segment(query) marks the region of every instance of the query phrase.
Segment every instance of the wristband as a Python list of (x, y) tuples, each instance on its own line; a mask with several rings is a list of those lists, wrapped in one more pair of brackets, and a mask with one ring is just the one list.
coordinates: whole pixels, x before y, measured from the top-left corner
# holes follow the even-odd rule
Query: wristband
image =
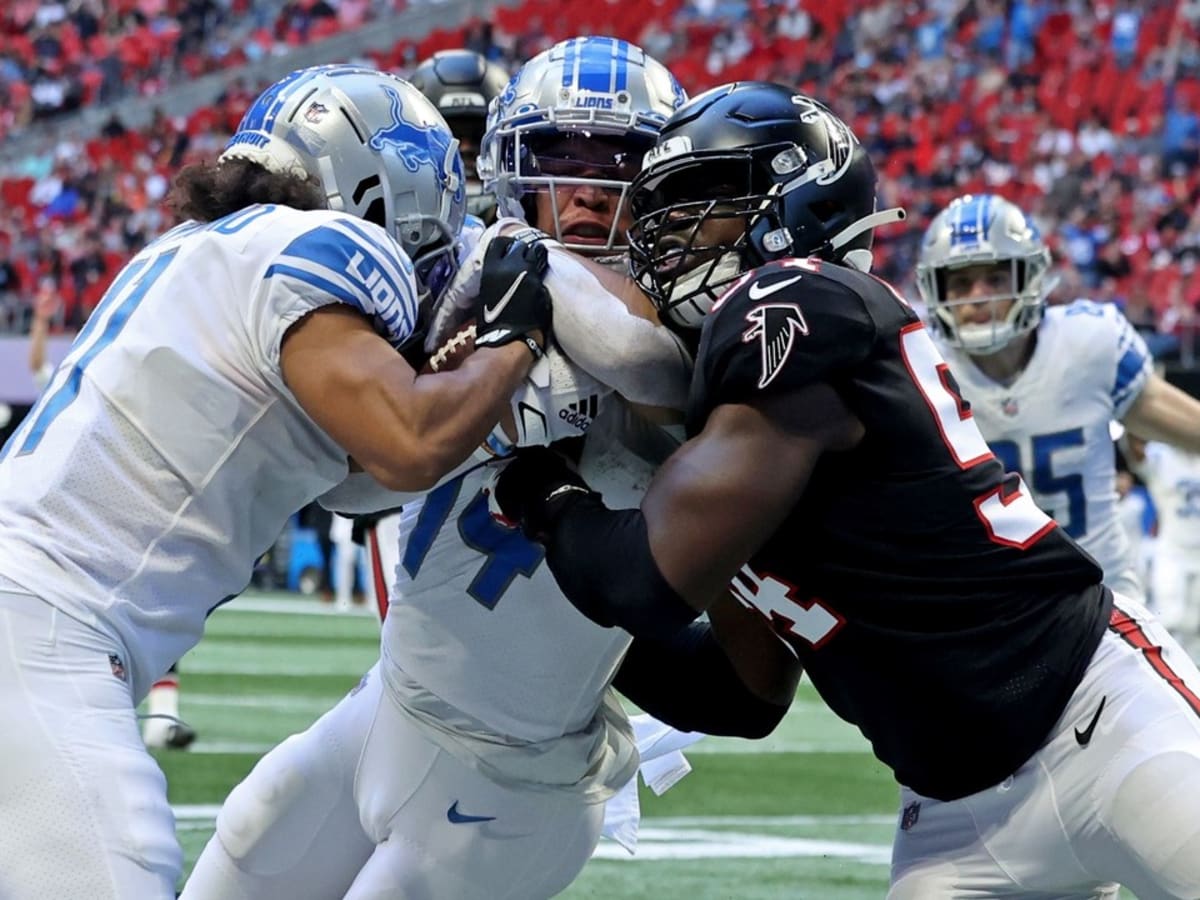
[(544, 357), (544, 350), (530, 335), (525, 335), (521, 337), (533, 356), (535, 363)]

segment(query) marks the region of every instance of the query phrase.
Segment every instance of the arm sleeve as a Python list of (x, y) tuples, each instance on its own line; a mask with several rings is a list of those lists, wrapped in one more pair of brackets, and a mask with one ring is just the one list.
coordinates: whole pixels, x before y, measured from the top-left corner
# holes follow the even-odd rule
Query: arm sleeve
[(638, 638), (633, 641), (614, 680), (614, 687), (652, 716), (680, 730), (756, 739), (770, 734), (786, 714), (788, 708), (767, 702), (748, 690), (716, 640), (707, 622), (697, 622), (665, 639)]
[[(547, 563), (565, 597), (584, 615), (603, 627), (620, 627), (635, 636), (666, 637), (687, 626), (700, 614), (682, 599), (661, 574), (650, 548), (645, 519), (639, 509), (610, 510), (594, 492), (569, 494), (551, 514), (545, 543)], [(605, 548), (603, 553), (596, 552), (597, 547)]]
[(555, 339), (567, 357), (583, 370), (634, 403), (679, 409), (685, 406), (693, 361), (670, 329), (633, 314), (619, 298), (608, 291), (584, 265), (565, 249), (551, 245), (549, 269), (545, 283), (551, 295), (554, 309), (553, 327)]

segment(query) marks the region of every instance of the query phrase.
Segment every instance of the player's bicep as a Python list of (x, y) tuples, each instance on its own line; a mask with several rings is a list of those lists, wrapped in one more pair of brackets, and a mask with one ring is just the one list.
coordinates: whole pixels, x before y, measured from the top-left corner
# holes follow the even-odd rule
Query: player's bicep
[(376, 334), (366, 317), (345, 305), (329, 305), (314, 311), (293, 325), (284, 336), (281, 348), (280, 363), (284, 381), (303, 409), (331, 438), (371, 472), (373, 460), (388, 457), (387, 431), (378, 426), (391, 421), (394, 394), (402, 389), (406, 375), (410, 383), (416, 376), (397, 352)]
[(810, 474), (823, 453), (848, 448), (861, 439), (862, 427), (830, 387), (820, 383), (748, 404), (723, 404), (711, 413), (702, 432), (678, 450), (657, 474), (642, 504), (653, 554), (664, 577), (681, 596), (703, 609), (724, 591), (735, 574), (774, 533), (802, 496)]

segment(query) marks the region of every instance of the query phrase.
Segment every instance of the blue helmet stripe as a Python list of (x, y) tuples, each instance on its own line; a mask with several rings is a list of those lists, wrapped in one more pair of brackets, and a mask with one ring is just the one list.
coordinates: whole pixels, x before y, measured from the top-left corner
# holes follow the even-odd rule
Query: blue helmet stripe
[(950, 241), (952, 247), (976, 246), (986, 238), (991, 215), (992, 195), (974, 195), (955, 205), (955, 214), (951, 229)]
[(957, 205), (951, 229), (951, 246), (956, 246), (962, 242), (963, 227), (962, 226), (966, 208), (971, 201), (969, 200)]
[(577, 86), (583, 90), (604, 93), (610, 93), (616, 90), (616, 67), (614, 59), (615, 41), (607, 38), (589, 38), (579, 49), (579, 69), (577, 79)]
[(313, 76), (311, 70), (301, 70), (291, 72), (261, 95), (245, 114), (238, 128), (238, 132), (251, 131), (270, 131), (290, 92), (289, 88), (296, 82)]
[(562, 84), (563, 87), (570, 87), (574, 81), (576, 61), (575, 46), (578, 41), (583, 39), (574, 39), (566, 42), (564, 53)]
[(617, 42), (618, 53), (617, 58), (616, 83), (616, 89), (619, 91), (628, 89), (628, 63), (630, 55), (630, 44), (626, 41), (622, 40)]
[[(295, 88), (306, 82), (322, 76), (333, 77), (357, 74), (370, 71), (358, 66), (339, 64), (332, 64), (293, 71), (266, 90), (245, 113), (237, 129), (237, 133), (252, 131), (270, 132), (281, 110), (293, 93)], [(227, 146), (231, 146), (235, 142), (232, 138)]]

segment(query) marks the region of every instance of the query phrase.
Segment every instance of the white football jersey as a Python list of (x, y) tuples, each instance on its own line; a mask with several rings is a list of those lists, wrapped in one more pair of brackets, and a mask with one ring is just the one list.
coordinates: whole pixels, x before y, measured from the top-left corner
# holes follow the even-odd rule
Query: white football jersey
[[(585, 728), (592, 720), (631, 638), (621, 629), (600, 627), (579, 613), (561, 593), (544, 561), (544, 549), (492, 517), (485, 492), (492, 474), (485, 466), (431, 491), (422, 501), (405, 505), (400, 526), (401, 558), (383, 631), (383, 658), (402, 669), (406, 677), (472, 720), (471, 727), (524, 742), (550, 741)], [(637, 507), (656, 467), (622, 445), (624, 404), (607, 405), (588, 433), (580, 471), (612, 507)]]
[(247, 586), (255, 560), (270, 547), (295, 511), (343, 479), (348, 470), (346, 453), (305, 414), (281, 378), (279, 345), (289, 326), (317, 307), (341, 302), (372, 316), (379, 331), (396, 347), (410, 334), (417, 316), (417, 291), (410, 261), (385, 230), (345, 213), (252, 206), (210, 224), (184, 223), (147, 247), (120, 272), (31, 413), (0, 454), (0, 582), (8, 581), (124, 642), (135, 698), (199, 641), (207, 614)]
[(1156, 508), (1158, 520), (1158, 546), (1161, 551), (1200, 556), (1200, 455), (1191, 454), (1162, 442), (1148, 442), (1145, 451), (1145, 460), (1138, 467), (1138, 472), (1145, 481)]
[(1011, 385), (1000, 385), (982, 373), (962, 351), (939, 343), (984, 438), (1008, 471), (1020, 471), (1040, 507), (1048, 513), (1099, 562), (1107, 584), (1128, 594), (1144, 595), (1131, 550), (1118, 516), (1114, 450), (1108, 424), (1123, 417), (1142, 390), (1152, 370), (1151, 357), (1142, 339), (1114, 305), (1078, 300), (1068, 305), (1049, 307), (1038, 329), (1035, 352), (1024, 370)]

